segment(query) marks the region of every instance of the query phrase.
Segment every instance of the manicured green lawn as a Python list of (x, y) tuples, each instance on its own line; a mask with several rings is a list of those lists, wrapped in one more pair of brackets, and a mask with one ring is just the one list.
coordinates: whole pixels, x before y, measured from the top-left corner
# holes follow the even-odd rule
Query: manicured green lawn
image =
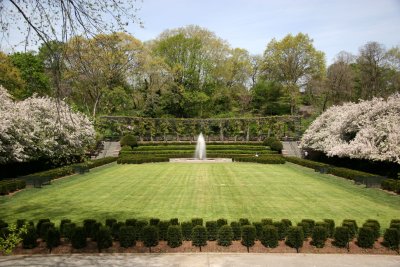
[(0, 197), (0, 218), (10, 222), (20, 218), (35, 220), (42, 218), (49, 218), (56, 221), (66, 217), (78, 222), (86, 218), (102, 220), (112, 217), (122, 220), (129, 218), (144, 218), (157, 217), (163, 219), (178, 218), (182, 221), (195, 217), (201, 217), (207, 220), (222, 218), (233, 220), (246, 217), (253, 221), (265, 218), (281, 219), (288, 218), (296, 222), (304, 218), (319, 220), (332, 217), (338, 224), (345, 218), (356, 219), (359, 225), (365, 220), (370, 218), (379, 220), (384, 229), (388, 226), (390, 219), (400, 218), (400, 196), (394, 196), (377, 189), (368, 189), (353, 184), (347, 180), (317, 173), (310, 169), (289, 163), (282, 165), (268, 165), (248, 163), (205, 164), (170, 163), (156, 163), (158, 164), (122, 165), (113, 164), (95, 169), (85, 175), (77, 175), (53, 181), (52, 185), (39, 189), (30, 188), (13, 196)]

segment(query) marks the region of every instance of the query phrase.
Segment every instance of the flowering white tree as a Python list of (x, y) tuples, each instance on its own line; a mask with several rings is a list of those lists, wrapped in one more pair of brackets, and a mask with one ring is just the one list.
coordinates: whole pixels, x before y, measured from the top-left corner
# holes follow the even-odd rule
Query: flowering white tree
[(94, 127), (87, 117), (80, 113), (72, 111), (70, 107), (64, 102), (48, 97), (32, 97), (20, 102), (13, 102), (6, 90), (0, 86), (0, 163), (4, 163), (12, 161), (28, 161), (42, 158), (46, 158), (56, 162), (61, 159), (65, 159), (71, 156), (82, 155), (87, 147), (94, 141), (95, 133)]
[(323, 152), (329, 156), (347, 157), (377, 161), (387, 161), (400, 163), (400, 94), (398, 93), (391, 96), (386, 100), (379, 98), (375, 98), (369, 101), (362, 101), (358, 103), (346, 103), (341, 106), (333, 106), (317, 118), (306, 131), (302, 138), (300, 146), (304, 149), (311, 149)]

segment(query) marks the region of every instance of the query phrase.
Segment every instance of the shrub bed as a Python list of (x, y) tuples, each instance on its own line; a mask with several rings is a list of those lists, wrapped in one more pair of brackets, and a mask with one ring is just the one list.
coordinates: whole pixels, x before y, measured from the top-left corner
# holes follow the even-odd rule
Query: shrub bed
[(387, 180), (383, 180), (381, 184), (382, 189), (395, 192), (395, 193), (400, 194), (400, 180), (390, 179), (385, 179)]
[(261, 155), (257, 157), (251, 156), (253, 157), (233, 157), (233, 161), (238, 162), (252, 162), (266, 164), (284, 164), (285, 162), (285, 158), (279, 155)]
[(26, 187), (26, 182), (23, 180), (16, 179), (12, 180), (6, 180), (0, 181), (0, 195), (6, 195), (10, 193), (12, 193), (18, 190), (23, 189)]

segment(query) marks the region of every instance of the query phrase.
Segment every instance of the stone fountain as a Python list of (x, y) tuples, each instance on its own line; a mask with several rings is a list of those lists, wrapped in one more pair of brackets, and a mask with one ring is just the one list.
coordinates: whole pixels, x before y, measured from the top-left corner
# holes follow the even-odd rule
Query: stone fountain
[(168, 161), (173, 162), (177, 162), (196, 163), (217, 163), (228, 162), (232, 162), (232, 158), (207, 158), (206, 155), (206, 145), (204, 137), (202, 133), (200, 133), (197, 139), (196, 147), (195, 151), (194, 158), (172, 158)]

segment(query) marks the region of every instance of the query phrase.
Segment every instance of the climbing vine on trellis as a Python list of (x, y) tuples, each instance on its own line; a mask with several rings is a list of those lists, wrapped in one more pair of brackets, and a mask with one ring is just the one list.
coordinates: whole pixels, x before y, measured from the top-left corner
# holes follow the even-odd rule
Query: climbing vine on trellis
[(101, 117), (97, 124), (99, 128), (105, 130), (106, 135), (118, 137), (128, 133), (136, 135), (142, 141), (193, 141), (200, 131), (205, 135), (208, 140), (221, 141), (261, 141), (264, 137), (271, 136), (275, 136), (279, 138), (286, 136), (297, 138), (299, 134), (301, 121), (301, 116), (288, 116), (277, 116), (244, 118), (210, 118), (206, 119), (194, 118), (152, 118), (138, 117), (116, 116), (107, 116)]

